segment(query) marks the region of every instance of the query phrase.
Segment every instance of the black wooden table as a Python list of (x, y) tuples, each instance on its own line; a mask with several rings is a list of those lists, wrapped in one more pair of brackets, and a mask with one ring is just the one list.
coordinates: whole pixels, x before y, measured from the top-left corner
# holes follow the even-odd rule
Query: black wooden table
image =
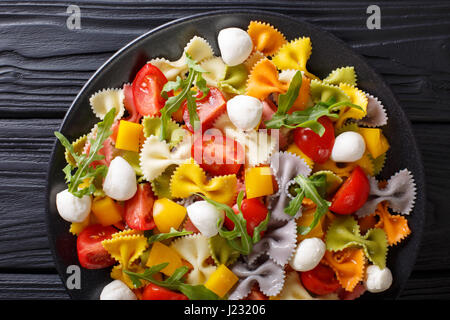
[[(220, 9), (245, 8), (263, 9), (301, 18), (327, 30), (344, 40), (367, 60), (392, 88), (413, 125), (414, 133), (421, 149), (426, 173), (428, 197), (425, 228), (422, 244), (414, 270), (401, 299), (450, 299), (450, 143), (450, 2), (438, 1), (376, 1), (381, 13), (381, 29), (368, 29), (367, 20), (371, 14), (366, 11), (373, 1), (363, 2), (342, 1), (331, 3), (323, 1), (145, 1), (83, 1), (0, 1), (0, 299), (69, 299), (55, 269), (47, 238), (45, 223), (45, 179), (50, 152), (55, 140), (52, 132), (58, 129), (65, 114), (76, 94), (95, 70), (123, 45), (149, 30), (171, 20), (197, 13)], [(69, 5), (76, 5), (80, 10), (80, 25), (76, 25), (77, 8)]]

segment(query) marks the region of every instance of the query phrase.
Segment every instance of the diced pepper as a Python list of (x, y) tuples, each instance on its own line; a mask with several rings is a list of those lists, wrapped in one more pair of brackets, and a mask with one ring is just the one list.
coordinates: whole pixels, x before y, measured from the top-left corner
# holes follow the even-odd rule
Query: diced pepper
[(212, 291), (220, 297), (223, 297), (235, 284), (239, 279), (236, 275), (223, 264), (221, 264), (210, 276), (204, 285), (207, 288)]
[(288, 146), (287, 151), (288, 152), (289, 152), (296, 155), (304, 160), (311, 169), (312, 169), (314, 165), (314, 161), (301, 151), (301, 149), (294, 143)]
[(149, 254), (146, 264), (147, 268), (153, 266), (163, 263), (169, 263), (165, 268), (161, 270), (162, 273), (170, 277), (176, 269), (182, 267), (183, 263), (181, 257), (177, 251), (159, 242), (155, 242), (152, 247)]
[(130, 151), (139, 152), (140, 140), (143, 131), (143, 127), (141, 124), (128, 121), (124, 120), (120, 120), (115, 147), (118, 149), (126, 150)]
[(266, 167), (258, 167), (247, 169), (245, 173), (245, 183), (246, 195), (248, 199), (258, 197), (269, 195), (273, 194), (274, 192), (272, 176), (270, 167), (264, 166)]
[(376, 158), (387, 151), (390, 147), (388, 142), (386, 138), (383, 134), (381, 129), (377, 128), (360, 128), (359, 133), (363, 136), (368, 150), (373, 158)]
[(181, 224), (185, 218), (187, 212), (185, 207), (176, 203), (168, 198), (162, 198), (155, 201), (153, 207), (153, 218), (155, 223), (157, 227), (160, 232), (165, 233), (169, 232), (171, 228), (177, 229)]
[(121, 221), (123, 217), (123, 208), (111, 198), (107, 196), (103, 197), (95, 197), (92, 203), (91, 210), (94, 214), (100, 224), (107, 226), (115, 224)]

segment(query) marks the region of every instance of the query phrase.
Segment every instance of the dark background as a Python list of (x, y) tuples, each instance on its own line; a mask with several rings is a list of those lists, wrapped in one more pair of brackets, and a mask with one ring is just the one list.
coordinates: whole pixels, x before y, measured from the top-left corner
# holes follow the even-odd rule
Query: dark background
[[(427, 202), (426, 223), (421, 247), (414, 270), (400, 299), (450, 299), (450, 208), (448, 204), (450, 193), (450, 1), (339, 1), (333, 2), (315, 1), (91, 1), (0, 1), (0, 299), (69, 299), (55, 268), (48, 242), (45, 221), (45, 190), (48, 161), (55, 139), (52, 132), (58, 129), (65, 114), (75, 96), (94, 71), (120, 48), (141, 34), (166, 22), (189, 15), (212, 10), (242, 8), (262, 9), (301, 18), (332, 33), (346, 42), (357, 52), (362, 55), (390, 86), (410, 120), (422, 154), (427, 182)], [(71, 30), (66, 27), (67, 7), (73, 3), (81, 8), (81, 30)], [(367, 6), (377, 4), (381, 9), (381, 30), (367, 30)]]

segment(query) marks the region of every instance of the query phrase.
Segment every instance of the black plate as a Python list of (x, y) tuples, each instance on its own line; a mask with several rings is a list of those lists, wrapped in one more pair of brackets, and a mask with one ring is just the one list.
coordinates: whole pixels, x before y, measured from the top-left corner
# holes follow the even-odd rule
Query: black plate
[[(269, 23), (279, 29), (289, 41), (303, 35), (310, 37), (313, 45), (313, 52), (308, 64), (308, 70), (322, 79), (333, 69), (343, 66), (354, 66), (358, 76), (358, 87), (379, 98), (387, 109), (389, 120), (384, 130), (391, 144), (387, 163), (382, 173), (383, 178), (387, 178), (400, 169), (407, 168), (413, 173), (417, 186), (418, 193), (414, 210), (408, 218), (412, 233), (407, 240), (389, 250), (388, 257), (388, 267), (393, 271), (394, 283), (388, 291), (378, 294), (365, 293), (363, 299), (394, 299), (399, 295), (407, 280), (414, 265), (420, 242), (425, 211), (424, 173), (420, 156), (409, 122), (390, 89), (366, 62), (343, 42), (332, 35), (306, 22), (283, 15), (253, 10), (218, 11), (186, 17), (166, 24), (154, 29), (133, 41), (120, 50), (101, 67), (91, 78), (76, 97), (63, 122), (60, 131), (71, 140), (89, 131), (98, 120), (93, 114), (89, 106), (89, 97), (100, 89), (120, 87), (125, 83), (133, 80), (136, 73), (149, 59), (163, 56), (171, 60), (179, 58), (186, 43), (195, 35), (206, 38), (213, 47), (217, 56), (219, 53), (216, 38), (220, 30), (227, 27), (238, 27), (246, 29), (251, 20), (257, 20)], [(49, 163), (47, 193), (47, 223), (49, 239), (57, 269), (65, 285), (70, 275), (67, 271), (69, 265), (78, 265), (76, 250), (76, 238), (69, 233), (69, 224), (58, 216), (55, 204), (55, 197), (58, 192), (66, 188), (62, 170), (65, 165), (62, 145), (56, 143)], [(73, 299), (98, 299), (103, 286), (110, 282), (109, 269), (101, 270), (91, 270), (81, 269), (81, 288), (67, 291)]]

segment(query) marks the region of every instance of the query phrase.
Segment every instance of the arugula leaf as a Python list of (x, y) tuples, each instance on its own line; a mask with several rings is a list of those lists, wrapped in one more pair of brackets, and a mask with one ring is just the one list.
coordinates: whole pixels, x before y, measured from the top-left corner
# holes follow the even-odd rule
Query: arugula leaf
[(326, 102), (318, 102), (313, 106), (304, 110), (295, 111), (290, 114), (282, 113), (275, 113), (270, 120), (265, 122), (267, 128), (278, 129), (283, 126), (291, 129), (299, 127), (307, 128), (311, 129), (320, 136), (324, 135), (325, 129), (318, 121), (319, 117), (326, 116), (337, 119), (340, 116), (334, 111), (337, 111), (343, 107), (349, 107), (361, 110), (363, 110), (361, 106), (347, 102), (335, 102), (335, 99), (331, 99)]
[(110, 129), (114, 121), (115, 115), (115, 108), (112, 108), (105, 116), (103, 120), (97, 124), (97, 133), (95, 139), (91, 139), (90, 143), (91, 143), (89, 155), (82, 154), (80, 155), (76, 153), (72, 145), (65, 136), (58, 132), (53, 132), (63, 146), (69, 151), (76, 163), (76, 170), (72, 175), (72, 172), (75, 168), (69, 164), (62, 170), (65, 174), (65, 179), (68, 184), (68, 189), (74, 196), (81, 197), (88, 194), (93, 194), (96, 190), (95, 184), (91, 183), (88, 187), (79, 190), (79, 185), (86, 180), (92, 181), (97, 178), (104, 178), (107, 173), (108, 167), (104, 165), (100, 165), (93, 168), (90, 166), (92, 162), (104, 159), (104, 156), (98, 154), (98, 151), (103, 148), (103, 142), (113, 133)]
[[(204, 98), (209, 93), (209, 89), (206, 84), (206, 80), (202, 77), (202, 73), (206, 71), (202, 68), (186, 53), (186, 62), (189, 68), (189, 73), (187, 79), (182, 79), (178, 76), (175, 81), (170, 81), (165, 84), (161, 93), (161, 96), (167, 99), (164, 107), (160, 110), (161, 114), (161, 127), (160, 140), (166, 140), (167, 138), (168, 123), (172, 114), (180, 108), (182, 103), (186, 100), (189, 114), (189, 120), (194, 130), (198, 129), (199, 119), (196, 109), (196, 101)], [(195, 85), (197, 89), (203, 93), (202, 97), (197, 98), (194, 96), (198, 93), (191, 88)], [(180, 90), (182, 91), (178, 94), (168, 98), (168, 92)]]
[(189, 268), (185, 266), (176, 269), (170, 277), (163, 281), (154, 280), (153, 275), (165, 268), (169, 263), (163, 263), (146, 269), (143, 273), (136, 273), (126, 270), (123, 271), (129, 276), (135, 287), (140, 287), (142, 284), (140, 280), (145, 280), (159, 286), (170, 290), (179, 291), (186, 295), (191, 300), (218, 300), (219, 298), (216, 294), (203, 285), (190, 285), (183, 282), (182, 278), (189, 270)]
[(280, 114), (282, 115), (286, 114), (293, 105), (299, 94), (300, 89), (302, 84), (302, 75), (301, 71), (297, 71), (291, 81), (288, 89), (286, 93), (284, 94), (280, 94), (278, 100), (278, 108), (276, 114)]
[(298, 226), (298, 232), (303, 235), (307, 234), (313, 229), (328, 210), (331, 203), (323, 198), (326, 188), (326, 176), (321, 176), (310, 178), (306, 177), (300, 174), (293, 179), (300, 187), (295, 189), (297, 194), (295, 198), (291, 200), (287, 207), (285, 208), (285, 212), (293, 217), (297, 213), (301, 206), (303, 198), (306, 197), (313, 201), (316, 205), (316, 209), (313, 220), (308, 227)]
[(171, 238), (180, 236), (189, 235), (193, 233), (193, 232), (185, 230), (179, 231), (178, 231), (172, 227), (170, 230), (170, 232), (166, 233), (155, 234), (148, 237), (148, 243), (150, 244), (154, 242), (161, 241)]
[(248, 234), (246, 226), (247, 222), (244, 217), (241, 208), (241, 204), (245, 193), (241, 191), (238, 195), (237, 202), (239, 212), (235, 214), (233, 209), (227, 205), (220, 203), (208, 198), (200, 194), (196, 194), (214, 206), (219, 210), (223, 210), (228, 218), (235, 224), (233, 230), (228, 230), (222, 226), (223, 219), (219, 220), (217, 224), (219, 228), (219, 235), (227, 240), (229, 246), (242, 254), (247, 255), (251, 252), (253, 245), (260, 240), (260, 232), (266, 230), (270, 217), (270, 213), (268, 213), (266, 219), (259, 224), (254, 230), (253, 238)]

